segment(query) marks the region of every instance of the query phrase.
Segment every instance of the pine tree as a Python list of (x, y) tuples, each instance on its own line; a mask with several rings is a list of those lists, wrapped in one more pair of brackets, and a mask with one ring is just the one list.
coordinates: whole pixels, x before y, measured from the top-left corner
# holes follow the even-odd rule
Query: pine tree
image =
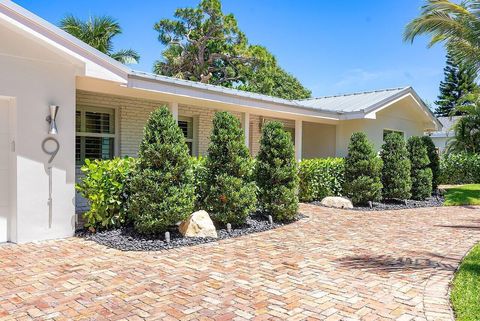
[(423, 143), (427, 150), (428, 157), (430, 162), (429, 166), (432, 172), (432, 191), (436, 191), (439, 184), (440, 168), (440, 159), (435, 145), (431, 137), (429, 136), (423, 136), (422, 139)]
[(255, 183), (251, 181), (252, 175), (252, 161), (247, 147), (245, 144), (244, 134), (239, 121), (235, 116), (227, 112), (217, 112), (214, 117), (213, 122), (213, 129), (210, 140), (206, 162), (205, 185), (204, 194), (200, 202), (203, 206), (210, 214), (213, 220), (222, 224), (240, 225), (244, 223), (249, 214), (256, 209), (256, 188)]
[(381, 156), (383, 162), (382, 179), (383, 189), (382, 191), (384, 199), (409, 199), (411, 195), (411, 180), (410, 176), (411, 166), (404, 138), (397, 133), (390, 133), (385, 138), (385, 142), (382, 147)]
[(345, 162), (345, 178), (344, 191), (354, 204), (365, 204), (371, 201), (377, 201), (381, 199), (381, 193), (382, 185), (381, 181), (382, 161), (376, 154), (372, 145), (368, 140), (366, 134), (361, 132), (357, 132), (352, 135), (348, 149), (348, 155)]
[(275, 220), (282, 221), (288, 221), (294, 219), (298, 209), (298, 189), (299, 183), (297, 163), (295, 157), (293, 144), (290, 135), (285, 131), (282, 123), (274, 121), (265, 124), (262, 129), (262, 136), (260, 142), (260, 149), (257, 158), (255, 175), (258, 188), (258, 199), (259, 207), (264, 213), (272, 215)]
[(412, 188), (411, 190), (412, 198), (416, 200), (423, 200), (430, 196), (432, 192), (432, 172), (429, 166), (430, 162), (428, 156), (427, 150), (421, 138), (416, 136), (411, 136), (407, 143), (407, 147), (411, 164), (411, 172)]
[(461, 114), (461, 113), (454, 111), (457, 106), (466, 104), (469, 102), (462, 101), (462, 97), (467, 94), (472, 92), (478, 87), (475, 81), (477, 75), (474, 69), (458, 63), (454, 60), (450, 54), (447, 54), (446, 66), (444, 69), (444, 75), (445, 79), (440, 83), (440, 94), (437, 101), (435, 101), (436, 106), (435, 115), (439, 117), (444, 117)]
[(144, 136), (139, 149), (139, 159), (136, 173), (131, 181), (129, 210), (136, 230), (146, 234), (155, 234), (165, 231), (187, 217), (192, 213), (195, 199), (193, 180), (193, 175), (188, 148), (185, 142), (184, 136), (172, 115), (165, 106), (152, 112), (144, 130)]

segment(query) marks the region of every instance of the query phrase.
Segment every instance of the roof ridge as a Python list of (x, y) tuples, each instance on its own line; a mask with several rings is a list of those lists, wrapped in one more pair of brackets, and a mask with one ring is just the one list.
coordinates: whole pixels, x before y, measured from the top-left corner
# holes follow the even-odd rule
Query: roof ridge
[(366, 91), (339, 94), (324, 96), (310, 98), (306, 99), (298, 100), (299, 101), (307, 101), (323, 99), (329, 98), (340, 97), (350, 96), (366, 94), (384, 92), (399, 90), (403, 90), (412, 87), (410, 86), (406, 86), (404, 87), (396, 87), (383, 89)]

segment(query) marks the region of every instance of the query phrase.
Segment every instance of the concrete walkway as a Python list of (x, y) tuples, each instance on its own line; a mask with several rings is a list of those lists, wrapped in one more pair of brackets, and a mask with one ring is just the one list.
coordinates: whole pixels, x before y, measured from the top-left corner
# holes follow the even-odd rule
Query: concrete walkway
[(378, 212), (361, 212), (327, 209), (303, 204), (301, 210), (307, 217), (300, 221), (275, 230), (209, 244), (160, 252), (121, 252), (76, 238), (32, 244), (0, 246), (0, 319), (109, 320), (312, 320), (452, 320), (448, 296), (448, 285), (461, 258), (480, 238), (480, 207), (442, 208)]

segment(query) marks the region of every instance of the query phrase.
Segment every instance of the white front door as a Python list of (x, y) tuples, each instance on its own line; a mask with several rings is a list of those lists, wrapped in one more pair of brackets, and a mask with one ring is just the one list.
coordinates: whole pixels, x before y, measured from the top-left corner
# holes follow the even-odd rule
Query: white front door
[(8, 233), (10, 214), (10, 199), (11, 193), (9, 164), (12, 149), (11, 132), (11, 114), (10, 105), (8, 100), (2, 99), (0, 97), (0, 242), (6, 242), (9, 236)]

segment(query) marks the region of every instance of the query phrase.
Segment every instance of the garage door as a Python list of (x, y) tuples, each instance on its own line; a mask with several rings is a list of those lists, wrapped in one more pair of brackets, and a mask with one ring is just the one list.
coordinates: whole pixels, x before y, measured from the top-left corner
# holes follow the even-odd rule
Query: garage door
[(10, 129), (10, 113), (8, 101), (0, 99), (0, 242), (6, 242), (8, 235), (8, 221), (10, 216), (9, 197), (10, 192), (9, 189), (9, 181), (10, 177), (9, 168), (11, 146)]

